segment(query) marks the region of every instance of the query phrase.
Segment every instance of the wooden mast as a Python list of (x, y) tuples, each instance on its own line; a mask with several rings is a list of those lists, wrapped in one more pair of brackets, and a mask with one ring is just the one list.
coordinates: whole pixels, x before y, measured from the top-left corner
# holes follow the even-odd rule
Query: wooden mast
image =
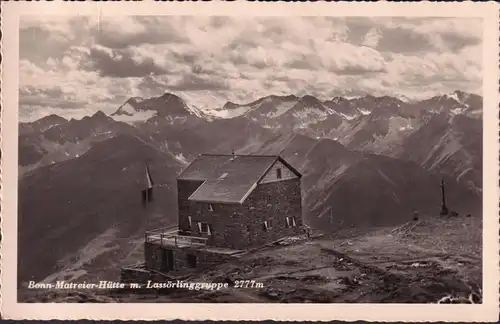
[(447, 206), (446, 205), (445, 188), (444, 180), (441, 180), (441, 185), (440, 183), (441, 190), (441, 194), (442, 202), (440, 215), (448, 215), (449, 211)]

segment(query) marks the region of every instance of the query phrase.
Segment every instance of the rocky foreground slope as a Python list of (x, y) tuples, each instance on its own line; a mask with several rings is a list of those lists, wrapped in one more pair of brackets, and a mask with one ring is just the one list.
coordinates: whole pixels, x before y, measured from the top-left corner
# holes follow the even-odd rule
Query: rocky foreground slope
[[(343, 232), (334, 237), (320, 237), (286, 242), (268, 247), (247, 255), (236, 261), (218, 266), (207, 273), (187, 275), (179, 279), (189, 282), (220, 282), (229, 284), (229, 288), (217, 290), (190, 290), (186, 289), (155, 291), (74, 291), (60, 292), (22, 291), (21, 298), (28, 302), (200, 302), (301, 303), (305, 302), (336, 303), (420, 303), (452, 302), (447, 297), (459, 298), (461, 303), (481, 303), (481, 219), (476, 217), (459, 216), (454, 218), (437, 219), (425, 217), (396, 227), (375, 229), (363, 233)], [(240, 288), (233, 287), (237, 280), (254, 280), (254, 287)]]

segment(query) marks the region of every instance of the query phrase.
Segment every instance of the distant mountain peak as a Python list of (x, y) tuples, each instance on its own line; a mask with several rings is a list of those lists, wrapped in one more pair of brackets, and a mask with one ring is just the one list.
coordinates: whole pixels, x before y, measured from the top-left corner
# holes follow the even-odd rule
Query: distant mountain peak
[(414, 101), (414, 100), (411, 99), (405, 95), (401, 94), (396, 94), (395, 97), (401, 101), (406, 103), (410, 103)]
[(100, 110), (99, 110), (91, 117), (96, 118), (105, 118), (107, 119), (108, 117), (105, 113)]
[(391, 96), (387, 95), (383, 95), (378, 97), (376, 97), (380, 100), (398, 100), (398, 101), (400, 100), (396, 97)]
[(172, 99), (181, 100), (182, 102), (182, 98), (181, 98), (175, 94), (168, 92), (166, 92), (162, 94), (159, 98), (160, 100), (160, 98), (165, 99)]
[(377, 99), (377, 97), (371, 94), (367, 94), (361, 97), (361, 98), (365, 99), (369, 99), (372, 100)]
[(456, 101), (460, 104), (465, 94), (460, 92), (457, 90), (455, 91), (451, 93), (445, 94), (445, 95), (441, 97), (443, 97), (447, 99), (451, 99)]
[(288, 94), (290, 95), (281, 96), (277, 96), (280, 97), (281, 99), (288, 100), (286, 101), (291, 100), (297, 100), (298, 98), (297, 96), (293, 94)]
[(326, 101), (334, 104), (337, 104), (348, 101), (349, 100), (341, 96), (336, 96), (334, 97), (328, 101)]
[(451, 93), (454, 93), (452, 94), (463, 95), (467, 95), (468, 93), (464, 91), (457, 89)]
[(482, 97), (475, 94), (470, 93), (460, 90), (455, 90), (455, 91), (441, 95), (437, 95), (431, 98), (424, 100), (424, 102), (430, 102), (434, 101), (436, 102), (440, 102), (440, 105), (444, 105), (450, 109), (456, 109), (460, 108), (476, 110), (481, 109), (482, 103)]
[(308, 102), (312, 101), (315, 102), (319, 101), (319, 99), (311, 95), (307, 94), (300, 98), (301, 101), (305, 101)]
[(474, 96), (474, 94), (468, 93), (461, 90), (456, 90), (451, 93), (446, 95), (449, 98), (451, 98), (462, 104), (465, 104), (468, 99), (473, 96)]
[(299, 104), (294, 106), (293, 110), (296, 111), (297, 109), (302, 110), (302, 109), (307, 107), (309, 108), (313, 107), (317, 108), (321, 110), (328, 110), (328, 109), (321, 100), (311, 95), (305, 95), (298, 100)]
[(231, 101), (228, 101), (223, 105), (222, 109), (226, 109), (231, 110), (236, 108), (240, 106), (240, 105), (237, 104)]
[(32, 133), (43, 132), (49, 129), (58, 125), (64, 124), (68, 122), (68, 120), (60, 116), (55, 114), (51, 114), (43, 117), (39, 119), (32, 122), (25, 122), (27, 123), (21, 122), (19, 124), (19, 133), (20, 135)]
[(84, 117), (80, 120), (71, 119), (71, 122), (75, 123), (79, 123), (81, 121), (89, 121), (91, 122), (102, 121), (106, 122), (113, 119), (100, 110), (99, 110), (91, 116), (86, 116)]
[(146, 122), (156, 116), (164, 119), (171, 123), (183, 123), (189, 118), (204, 118), (204, 113), (194, 106), (188, 104), (181, 96), (168, 92), (164, 92), (162, 95), (145, 99), (140, 97), (133, 97), (129, 99), (112, 114), (113, 119), (134, 125), (138, 125)]
[(56, 114), (51, 114), (49, 115), (48, 115), (39, 119), (40, 120), (47, 120), (62, 121), (66, 121), (68, 120)]
[(259, 99), (253, 102), (265, 101), (263, 100), (276, 101), (294, 101), (299, 99), (296, 95), (292, 94), (286, 95), (279, 95), (271, 94), (273, 95), (266, 96)]
[(126, 101), (131, 101), (139, 103), (145, 100), (143, 99), (145, 98), (139, 97), (132, 97), (128, 100)]
[(133, 115), (136, 111), (136, 106), (138, 102), (136, 101), (136, 97), (129, 99), (118, 108), (115, 112), (110, 115), (112, 116), (125, 115), (129, 116)]

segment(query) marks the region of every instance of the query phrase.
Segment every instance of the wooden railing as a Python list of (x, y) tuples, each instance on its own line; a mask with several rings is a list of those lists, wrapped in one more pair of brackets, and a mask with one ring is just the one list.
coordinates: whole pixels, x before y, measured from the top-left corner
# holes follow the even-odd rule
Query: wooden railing
[(174, 226), (171, 226), (159, 228), (152, 230), (146, 231), (146, 234), (158, 234), (163, 233), (178, 232), (178, 226), (176, 225), (172, 225)]
[(188, 235), (183, 235), (179, 234), (180, 232), (176, 226), (170, 226), (172, 227), (167, 227), (153, 230), (145, 232), (145, 242), (159, 242), (160, 245), (165, 246), (174, 246), (178, 247), (183, 246), (201, 246), (206, 245), (208, 238), (194, 236)]

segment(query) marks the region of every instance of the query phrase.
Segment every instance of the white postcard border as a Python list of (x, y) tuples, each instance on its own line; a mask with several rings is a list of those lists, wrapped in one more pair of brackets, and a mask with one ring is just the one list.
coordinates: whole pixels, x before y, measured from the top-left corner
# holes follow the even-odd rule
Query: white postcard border
[[(162, 320), (171, 319), (194, 320), (296, 320), (325, 321), (329, 320), (408, 321), (497, 321), (499, 312), (499, 159), (499, 120), (498, 116), (499, 98), (498, 94), (499, 72), (499, 6), (495, 3), (390, 3), (386, 2), (370, 3), (335, 3), (331, 2), (295, 3), (229, 2), (157, 2), (145, 0), (141, 2), (113, 2), (109, 3), (87, 2), (2, 2), (2, 91), (2, 183), (1, 200), (2, 204), (1, 283), (1, 312), (4, 319), (74, 319), (111, 320)], [(139, 303), (121, 304), (51, 304), (37, 303), (29, 304), (17, 303), (16, 275), (17, 271), (17, 165), (19, 58), (19, 15), (75, 15), (84, 15), (255, 15), (278, 16), (298, 15), (315, 16), (399, 16), (482, 17), (484, 34), (483, 61), (484, 80), (483, 85), (483, 146), (483, 305), (460, 305), (365, 304), (143, 304)]]

